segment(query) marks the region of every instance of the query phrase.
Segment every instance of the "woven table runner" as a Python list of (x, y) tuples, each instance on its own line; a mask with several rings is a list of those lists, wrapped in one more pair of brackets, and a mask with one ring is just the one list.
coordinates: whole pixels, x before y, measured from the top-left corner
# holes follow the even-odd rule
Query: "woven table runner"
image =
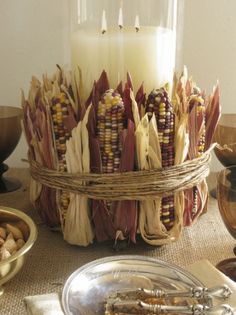
[(22, 315), (26, 313), (23, 301), (24, 296), (43, 294), (56, 292), (60, 293), (67, 278), (79, 267), (95, 259), (101, 258), (106, 256), (132, 254), (149, 256), (177, 264), (182, 268), (197, 261), (206, 258), (214, 265), (221, 260), (233, 256), (232, 250), (235, 243), (234, 239), (230, 236), (222, 222), (218, 209), (216, 200), (210, 198), (208, 212), (200, 217), (193, 227), (185, 228), (179, 241), (170, 245), (159, 247), (152, 247), (140, 241), (135, 245), (117, 252), (113, 250), (111, 242), (100, 244), (94, 244), (86, 248), (71, 246), (64, 241), (60, 232), (50, 231), (49, 228), (41, 224), (37, 213), (31, 208), (28, 197), (29, 177), (28, 171), (24, 169), (9, 170), (9, 175), (14, 176), (21, 180), (23, 185), (19, 191), (0, 196), (0, 204), (3, 206), (14, 207), (25, 211), (34, 219), (38, 226), (38, 238), (36, 243), (30, 252), (22, 269), (15, 278), (5, 285), (5, 293), (0, 299), (0, 315)]

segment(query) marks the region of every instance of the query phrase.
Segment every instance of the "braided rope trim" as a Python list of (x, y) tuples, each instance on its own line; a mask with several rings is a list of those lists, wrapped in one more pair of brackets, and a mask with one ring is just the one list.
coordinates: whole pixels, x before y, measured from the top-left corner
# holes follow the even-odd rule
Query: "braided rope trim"
[(209, 174), (209, 165), (211, 158), (211, 148), (200, 157), (185, 162), (166, 169), (160, 169), (136, 171), (120, 173), (103, 174), (87, 173), (75, 173), (75, 174), (59, 172), (42, 166), (34, 160), (30, 160), (30, 172), (33, 179), (44, 185), (52, 188), (59, 189), (86, 196), (91, 199), (104, 200), (148, 200), (166, 196), (191, 188), (202, 182)]

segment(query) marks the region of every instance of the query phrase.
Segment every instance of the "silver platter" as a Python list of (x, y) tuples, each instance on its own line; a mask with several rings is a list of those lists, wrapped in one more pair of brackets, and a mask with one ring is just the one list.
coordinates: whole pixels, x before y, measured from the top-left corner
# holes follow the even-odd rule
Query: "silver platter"
[(185, 290), (195, 286), (203, 286), (202, 283), (189, 273), (173, 264), (143, 256), (114, 256), (96, 260), (83, 266), (75, 271), (67, 280), (62, 293), (62, 304), (66, 315), (104, 315), (104, 302), (111, 293), (123, 289), (136, 289), (140, 287), (151, 289), (156, 288), (166, 290)]

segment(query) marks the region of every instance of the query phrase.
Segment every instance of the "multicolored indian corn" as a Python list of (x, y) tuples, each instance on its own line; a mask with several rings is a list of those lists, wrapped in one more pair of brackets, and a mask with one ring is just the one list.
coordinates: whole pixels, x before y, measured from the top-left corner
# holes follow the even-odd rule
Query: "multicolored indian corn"
[[(54, 133), (56, 150), (58, 161), (58, 167), (59, 171), (63, 172), (67, 172), (66, 161), (65, 157), (66, 149), (66, 141), (71, 137), (71, 133), (66, 127), (64, 121), (68, 116), (69, 112), (67, 107), (71, 106), (67, 95), (63, 91), (57, 96), (53, 97), (51, 101), (51, 108), (52, 124)], [(65, 215), (69, 204), (69, 193), (61, 190), (60, 199), (60, 206), (63, 214), (62, 217)]]
[(118, 172), (119, 170), (122, 145), (121, 147), (120, 134), (124, 127), (124, 105), (120, 94), (111, 89), (111, 90), (106, 91), (98, 105), (97, 122), (98, 139), (99, 141), (102, 160), (102, 173), (109, 173)]
[[(174, 126), (175, 128), (174, 119), (174, 114), (172, 105), (169, 99), (168, 93), (165, 88), (163, 88), (154, 90), (149, 94), (146, 105), (146, 111), (150, 117), (153, 114), (155, 114), (156, 118), (158, 133), (159, 140), (161, 149), (162, 163), (162, 167), (166, 168), (174, 165), (175, 150), (174, 147)], [(168, 230), (172, 227), (175, 219), (174, 210), (174, 196), (162, 197), (161, 216), (161, 220)]]

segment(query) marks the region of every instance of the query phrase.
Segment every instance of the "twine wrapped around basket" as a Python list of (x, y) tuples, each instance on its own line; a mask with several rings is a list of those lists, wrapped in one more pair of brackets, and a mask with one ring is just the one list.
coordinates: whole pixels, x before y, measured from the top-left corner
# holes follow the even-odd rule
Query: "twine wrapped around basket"
[(95, 84), (88, 100), (81, 99), (81, 72), (79, 83), (69, 78), (60, 67), (59, 72), (50, 80), (44, 76), (43, 86), (37, 79), (33, 78), (28, 101), (22, 98), (24, 113), (24, 128), (29, 147), (29, 157), (31, 177), (31, 199), (44, 221), (50, 226), (61, 225), (65, 240), (72, 244), (87, 246), (95, 239), (99, 241), (110, 239), (136, 242), (136, 235), (140, 234), (145, 241), (152, 245), (167, 244), (178, 239), (184, 226), (192, 224), (207, 207), (208, 190), (205, 178), (208, 176), (212, 136), (220, 115), (219, 94), (219, 87), (214, 88), (212, 95), (208, 98), (196, 86), (185, 71), (179, 78), (175, 78), (171, 101), (166, 87), (152, 91), (146, 99), (142, 84), (135, 97), (133, 91), (132, 82), (129, 74), (124, 90), (121, 83), (114, 91), (110, 89), (105, 71)]
[(152, 200), (161, 197), (184, 191), (200, 184), (209, 174), (209, 165), (211, 158), (211, 151), (215, 145), (212, 145), (209, 150), (199, 157), (185, 162), (179, 165), (173, 166), (166, 169), (159, 169), (106, 174), (84, 173), (76, 173), (76, 174), (61, 172), (46, 168), (33, 160), (30, 161), (30, 173), (33, 179), (41, 184), (51, 188), (64, 190), (70, 192), (86, 196), (91, 199), (100, 200), (102, 199), (111, 201), (118, 200)]

